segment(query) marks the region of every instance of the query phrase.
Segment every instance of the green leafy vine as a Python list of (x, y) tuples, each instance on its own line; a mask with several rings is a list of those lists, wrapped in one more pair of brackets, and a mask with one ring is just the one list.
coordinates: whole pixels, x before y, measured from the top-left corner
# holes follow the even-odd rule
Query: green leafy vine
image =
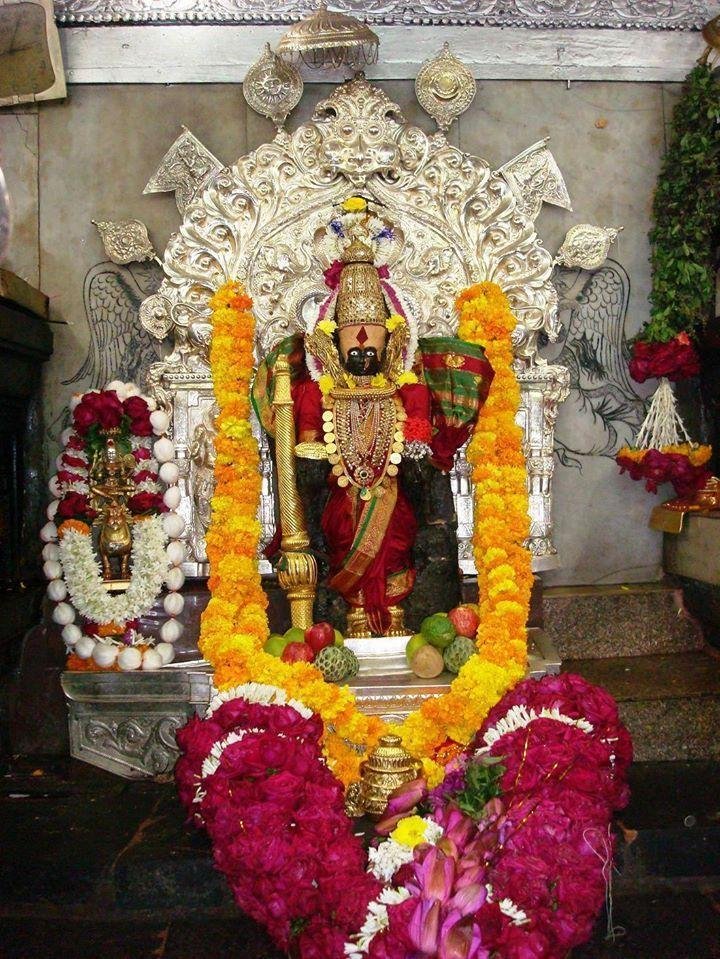
[(716, 250), (720, 236), (720, 79), (706, 63), (700, 63), (688, 74), (681, 98), (674, 109), (671, 143), (663, 161), (654, 196), (653, 213), (655, 224), (650, 233), (652, 274), (651, 317), (637, 338), (645, 341), (666, 342), (682, 331), (697, 334), (715, 315), (715, 286)]

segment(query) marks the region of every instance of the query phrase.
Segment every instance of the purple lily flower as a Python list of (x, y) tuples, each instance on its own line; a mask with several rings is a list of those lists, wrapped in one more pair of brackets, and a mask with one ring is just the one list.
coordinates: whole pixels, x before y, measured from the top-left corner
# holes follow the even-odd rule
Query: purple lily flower
[(423, 953), (430, 956), (437, 956), (441, 906), (439, 902), (420, 899), (410, 919), (408, 927), (408, 933), (413, 945)]
[(453, 911), (448, 914), (441, 928), (438, 954), (438, 959), (488, 959), (490, 954), (488, 949), (483, 948), (479, 926), (468, 918), (463, 918), (457, 911)]

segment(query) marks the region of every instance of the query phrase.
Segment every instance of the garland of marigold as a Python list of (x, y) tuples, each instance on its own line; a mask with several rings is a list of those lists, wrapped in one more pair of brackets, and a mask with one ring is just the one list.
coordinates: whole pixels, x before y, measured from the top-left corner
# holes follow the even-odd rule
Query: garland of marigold
[[(250, 426), (250, 386), (253, 374), (254, 322), (250, 300), (239, 285), (226, 282), (209, 302), (214, 315), (210, 361), (218, 406), (216, 483), (207, 548), (212, 574), (209, 583), (212, 597), (202, 618), (200, 650), (215, 668), (215, 683), (221, 690), (250, 680), (278, 686), (319, 714), (325, 725), (324, 749), (334, 773), (346, 784), (357, 778), (361, 751), (371, 748), (387, 727), (381, 719), (359, 713), (351, 689), (326, 682), (317, 668), (307, 663), (288, 664), (262, 651), (268, 634), (267, 603), (256, 564), (260, 530), (256, 516), (260, 490), (259, 453)], [(532, 578), (529, 553), (521, 545), (528, 529), (525, 468), (515, 416), (520, 400), (518, 384), (512, 370), (510, 334), (516, 323), (506, 298), (497, 285), (483, 282), (468, 289), (458, 299), (461, 337), (484, 346), (496, 377), (467, 454), (473, 467), (476, 514), (474, 545), (481, 595), (478, 653), (463, 667), (445, 695), (427, 701), (402, 724), (391, 728), (403, 736), (404, 745), (424, 762), (431, 785), (442, 777), (442, 767), (431, 758), (448, 739), (467, 744), (492, 706), (524, 674), (526, 663), (525, 631)]]

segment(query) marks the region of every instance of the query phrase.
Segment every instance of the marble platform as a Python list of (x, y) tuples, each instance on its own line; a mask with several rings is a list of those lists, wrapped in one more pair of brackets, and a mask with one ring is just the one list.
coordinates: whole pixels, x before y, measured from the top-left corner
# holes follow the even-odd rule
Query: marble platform
[[(156, 778), (163, 779), (170, 776), (178, 754), (174, 733), (194, 714), (202, 715), (212, 695), (212, 668), (205, 660), (170, 665), (154, 672), (64, 672), (60, 678), (68, 706), (70, 753), (74, 757), (128, 779)], [(454, 676), (447, 672), (433, 680), (420, 679), (411, 673), (405, 661), (404, 652), (407, 636), (348, 641), (361, 660), (361, 672), (351, 684), (361, 710), (370, 714), (381, 715), (391, 721), (401, 720), (428, 698), (443, 695)], [(532, 628), (528, 633), (528, 674), (536, 677), (560, 671), (560, 660), (542, 631)]]

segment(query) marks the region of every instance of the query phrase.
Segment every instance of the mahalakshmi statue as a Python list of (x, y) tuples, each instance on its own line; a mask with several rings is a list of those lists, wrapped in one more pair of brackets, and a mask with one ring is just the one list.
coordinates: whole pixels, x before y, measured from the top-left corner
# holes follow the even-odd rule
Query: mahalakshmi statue
[(360, 197), (350, 197), (331, 221), (327, 240), (339, 247), (339, 254), (324, 274), (329, 292), (307, 332), (288, 337), (261, 363), (253, 390), (256, 409), (267, 432), (273, 435), (273, 370), (279, 356), (287, 357), (291, 370), (297, 456), (328, 460), (327, 495), (320, 522), (329, 562), (328, 586), (340, 594), (348, 606), (348, 636), (401, 635), (406, 632), (401, 604), (411, 593), (416, 579), (413, 556), (418, 521), (405, 489), (404, 470), (420, 464), (445, 473), (451, 468), (455, 454), (470, 435), (493, 378), (492, 370), (480, 347), (449, 336), (419, 339), (412, 307), (393, 285), (387, 266), (381, 264), (383, 243), (393, 239), (393, 231), (377, 206)]

